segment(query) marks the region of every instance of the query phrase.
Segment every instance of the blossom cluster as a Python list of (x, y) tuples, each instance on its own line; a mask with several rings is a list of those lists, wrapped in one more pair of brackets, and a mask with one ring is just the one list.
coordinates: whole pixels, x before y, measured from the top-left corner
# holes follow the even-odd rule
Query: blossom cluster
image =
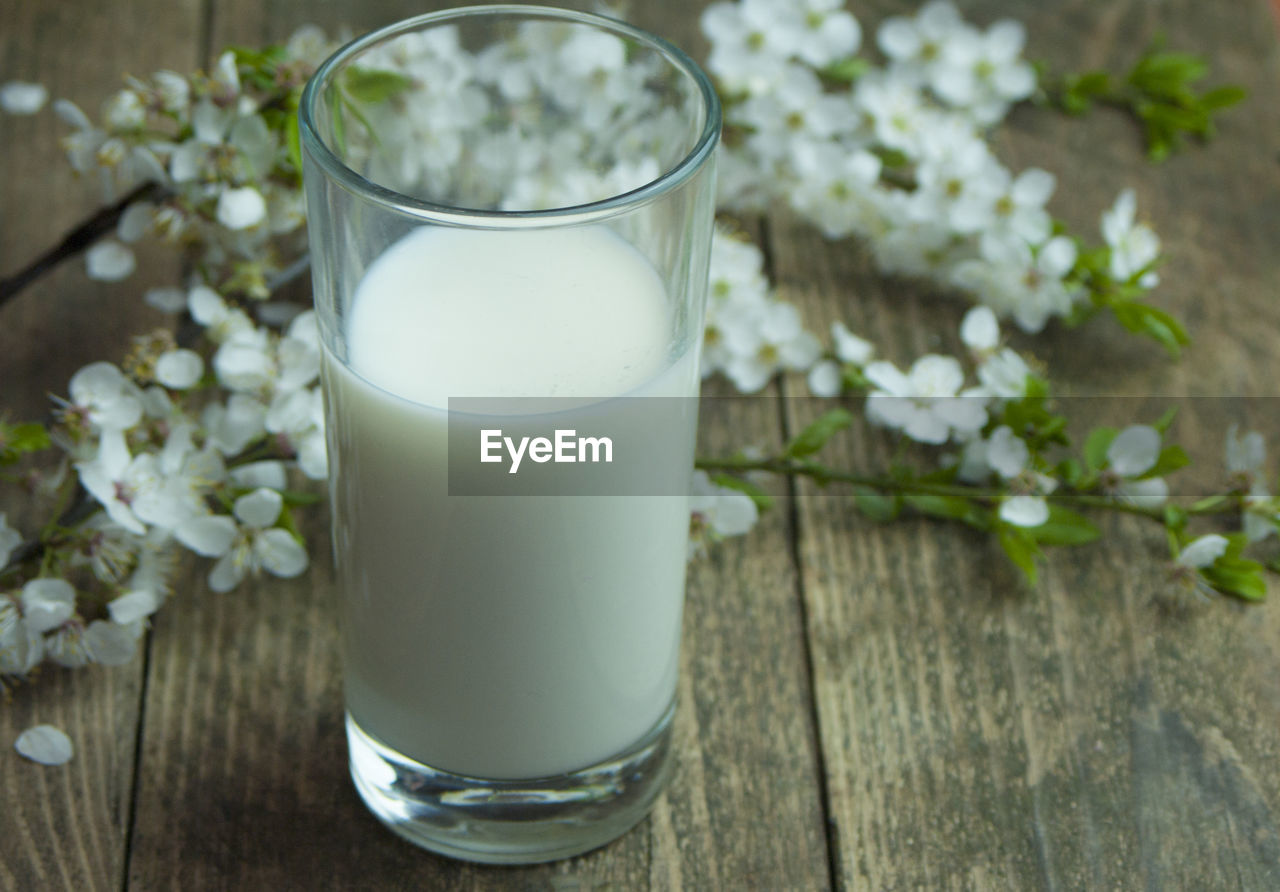
[[(180, 548), (215, 560), (207, 581), (212, 590), (225, 593), (261, 570), (287, 578), (305, 571), (309, 558), (291, 525), (287, 467), (295, 466), (310, 479), (325, 477), (324, 426), (319, 387), (320, 346), (313, 312), (299, 314), (281, 335), (254, 324), (244, 310), (230, 306), (208, 286), (196, 285), (183, 296), (185, 305), (213, 345), (211, 381), (202, 354), (176, 345), (167, 330), (139, 338), (124, 368), (100, 361), (80, 369), (69, 382), (69, 398), (61, 401), (52, 434), (64, 449), (73, 476), (58, 483), (64, 487), (78, 483), (101, 511), (42, 540), (47, 554), (36, 573), (0, 591), (0, 674), (23, 675), (45, 658), (68, 667), (94, 662), (112, 665), (131, 660), (148, 619), (166, 599)], [(5, 570), (24, 537), (0, 515), (0, 570)]]
[[(137, 196), (120, 217), (114, 236), (96, 242), (85, 255), (88, 274), (98, 280), (119, 281), (131, 276), (137, 265), (132, 245), (149, 236), (186, 248), (207, 282), (224, 290), (262, 299), (268, 295), (267, 282), (305, 248), (305, 214), (287, 122), (293, 115), (302, 85), (334, 45), (317, 28), (304, 28), (269, 57), (246, 58), (244, 51), (223, 52), (208, 74), (185, 75), (165, 69), (145, 79), (129, 78), (126, 86), (107, 99), (97, 122), (67, 98), (53, 102), (54, 111), (71, 129), (62, 142), (74, 171), (98, 181), (105, 203), (130, 195)], [(9, 91), (20, 112), (34, 111), (44, 100), (29, 90)]]
[(1054, 175), (1035, 167), (1015, 174), (995, 158), (984, 133), (1036, 89), (1034, 68), (1021, 56), (1026, 34), (1019, 23), (1003, 19), (983, 31), (966, 22), (948, 0), (927, 2), (914, 17), (892, 17), (880, 24), (875, 41), (887, 61), (879, 67), (857, 57), (863, 31), (836, 0), (743, 0), (708, 7), (702, 25), (712, 45), (708, 66), (730, 98), (725, 112), (731, 139), (722, 159), (721, 200), (726, 206), (748, 211), (780, 199), (832, 239), (855, 235), (867, 242), (883, 272), (926, 277), (963, 292), (1028, 332), (1039, 332), (1051, 318), (1073, 319), (1091, 310), (1091, 291), (1109, 284), (1127, 287), (1131, 298), (1156, 285), (1160, 242), (1148, 226), (1135, 220), (1133, 193), (1125, 192), (1103, 227), (1109, 258), (1102, 273), (1112, 281), (1086, 286), (1077, 242), (1057, 232), (1046, 206), (1057, 184)]
[(664, 62), (657, 55), (600, 30), (546, 22), (521, 22), (511, 34), (474, 52), (463, 46), (457, 29), (449, 25), (399, 36), (359, 56), (341, 89), (351, 119), (344, 126), (344, 161), (373, 180), (432, 201), (466, 207), (531, 210), (578, 205), (621, 194), (651, 181), (678, 159), (671, 154), (684, 143), (678, 110), (664, 104)]

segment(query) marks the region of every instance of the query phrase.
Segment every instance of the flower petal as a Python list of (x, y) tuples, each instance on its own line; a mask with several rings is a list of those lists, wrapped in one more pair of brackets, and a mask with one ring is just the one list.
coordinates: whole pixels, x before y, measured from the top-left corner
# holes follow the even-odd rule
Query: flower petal
[(218, 200), (216, 215), (219, 223), (231, 230), (247, 229), (260, 223), (266, 218), (266, 203), (261, 193), (255, 188), (246, 186), (224, 190)]
[(865, 366), (874, 353), (874, 346), (868, 341), (852, 333), (843, 323), (836, 321), (831, 325), (831, 332), (835, 345), (836, 354), (841, 361), (859, 366)]
[(1048, 520), (1050, 512), (1047, 503), (1042, 496), (1018, 495), (1002, 501), (999, 513), (1000, 518), (1006, 522), (1020, 527), (1031, 528), (1040, 526)]
[(1226, 552), (1229, 542), (1227, 538), (1219, 534), (1208, 534), (1200, 537), (1185, 546), (1175, 562), (1184, 566), (1195, 568), (1203, 568), (1211, 565)]
[(283, 498), (279, 492), (265, 487), (261, 487), (251, 493), (242, 496), (235, 501), (233, 509), (236, 516), (244, 525), (261, 529), (269, 527), (276, 522), (283, 506)]
[(810, 390), (816, 397), (833, 397), (838, 396), (841, 390), (841, 371), (839, 366), (835, 361), (827, 360), (818, 363), (809, 371), (807, 382)]
[(1146, 472), (1154, 466), (1159, 456), (1161, 445), (1161, 437), (1159, 432), (1149, 425), (1131, 425), (1119, 433), (1112, 442), (1107, 451), (1107, 458), (1111, 468), (1115, 473), (1123, 477), (1133, 477)]
[(990, 308), (983, 306), (976, 306), (966, 313), (960, 329), (960, 336), (965, 345), (976, 351), (987, 351), (995, 348), (999, 340), (999, 327), (994, 313)]
[(111, 282), (123, 280), (131, 275), (136, 268), (136, 260), (132, 250), (125, 245), (112, 239), (104, 239), (93, 246), (86, 253), (86, 268), (88, 276), (92, 279)]
[(31, 629), (42, 633), (58, 627), (74, 613), (76, 596), (74, 588), (66, 580), (52, 577), (46, 577), (29, 580), (23, 587), (21, 597), (24, 623)]
[(53, 725), (43, 724), (28, 729), (20, 734), (15, 743), (15, 748), (19, 754), (26, 758), (41, 764), (53, 766), (64, 764), (72, 758), (74, 750), (70, 739), (63, 731)]
[(285, 530), (276, 528), (267, 530), (258, 535), (254, 544), (255, 555), (262, 567), (277, 576), (285, 578), (292, 578), (302, 573), (308, 567), (308, 555), (304, 548)]
[(209, 515), (188, 519), (179, 524), (174, 531), (175, 537), (185, 546), (198, 554), (208, 557), (218, 557), (228, 553), (236, 536), (237, 528), (233, 519), (225, 515)]
[(200, 379), (204, 367), (203, 360), (199, 354), (189, 349), (180, 348), (165, 352), (156, 360), (155, 373), (156, 379), (162, 384), (173, 389), (187, 389), (195, 385)]
[(132, 661), (137, 651), (137, 638), (128, 627), (113, 621), (100, 619), (92, 622), (86, 631), (83, 640), (90, 656), (93, 661), (106, 666), (120, 666)]
[(0, 109), (11, 115), (31, 115), (36, 113), (44, 106), (48, 99), (48, 91), (42, 84), (16, 81), (6, 82), (0, 89)]
[(238, 486), (248, 488), (259, 488), (264, 487), (275, 490), (283, 490), (287, 484), (286, 472), (282, 462), (275, 460), (266, 460), (242, 465), (232, 469), (228, 473), (231, 482)]

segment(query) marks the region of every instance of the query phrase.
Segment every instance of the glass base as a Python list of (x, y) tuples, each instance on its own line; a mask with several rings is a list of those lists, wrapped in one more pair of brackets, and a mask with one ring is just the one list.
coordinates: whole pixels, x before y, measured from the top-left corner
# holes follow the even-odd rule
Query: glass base
[(428, 850), (454, 858), (490, 864), (528, 864), (567, 858), (607, 844), (637, 824), (646, 814), (663, 787), (671, 770), (671, 731), (674, 703), (648, 733), (625, 751), (599, 763), (569, 774), (526, 780), (494, 780), (470, 777), (435, 769), (396, 752), (363, 731), (348, 713), (346, 719), (351, 773), (357, 789), (369, 810), (395, 833)]

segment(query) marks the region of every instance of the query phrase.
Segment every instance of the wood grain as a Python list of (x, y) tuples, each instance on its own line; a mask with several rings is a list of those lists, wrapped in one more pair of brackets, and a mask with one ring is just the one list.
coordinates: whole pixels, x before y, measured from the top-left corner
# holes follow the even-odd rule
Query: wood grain
[[(1052, 557), (1037, 591), (1027, 591), (994, 548), (974, 534), (922, 521), (879, 528), (857, 516), (847, 499), (804, 488), (799, 504), (799, 538), (820, 730), (840, 881), (846, 888), (1273, 888), (1277, 885), (1280, 727), (1273, 718), (1280, 699), (1280, 631), (1274, 610), (1224, 602), (1172, 609), (1161, 565), (1162, 541), (1135, 521), (1116, 521), (1087, 553)], [(1219, 140), (1158, 167), (1144, 164), (1132, 125), (1114, 114), (1073, 122), (1030, 109), (1016, 112), (998, 147), (1013, 168), (1041, 165), (1061, 175), (1053, 210), (1077, 229), (1091, 228), (1122, 186), (1131, 182), (1171, 255), (1160, 298), (1191, 323), (1197, 342), (1178, 365), (1098, 319), (1082, 333), (1052, 332), (1044, 340), (1012, 339), (1045, 359), (1062, 393), (1273, 395), (1280, 319), (1274, 298), (1280, 273), (1273, 247), (1280, 235), (1274, 150), (1280, 119), (1271, 101), (1278, 52), (1265, 3), (1223, 5), (1074, 2), (1029, 5), (961, 3), (981, 23), (1011, 12), (1028, 23), (1032, 53), (1065, 67), (1128, 65), (1157, 29), (1168, 33), (1170, 46), (1204, 53), (1214, 60), (1215, 79), (1246, 83), (1254, 99), (1225, 122)], [(827, 243), (784, 213), (775, 217), (771, 243), (784, 293), (799, 301), (812, 321), (839, 315), (901, 362), (926, 350), (956, 351), (955, 336), (922, 343), (919, 322), (958, 323), (963, 310), (916, 283), (882, 280), (859, 247)], [(1208, 465), (1220, 462), (1222, 427), (1215, 413), (1184, 400), (1177, 437)], [(832, 461), (882, 464), (890, 444), (881, 432), (861, 430), (832, 449)], [(794, 397), (787, 403), (793, 427), (818, 409)], [(872, 3), (878, 14), (904, 11), (910, 3)], [(1274, 426), (1262, 402), (1247, 407)]]
[[(18, 687), (0, 711), (0, 889), (117, 889), (122, 887), (133, 779), (138, 708), (144, 660), (117, 669), (41, 670), (34, 684)], [(139, 65), (188, 69), (196, 64), (195, 44), (200, 17), (197, 3), (132, 0), (103, 7), (0, 1), (0, 83), (13, 78), (43, 82), (54, 97), (70, 98), (95, 117), (100, 103), (122, 84), (121, 75)], [(65, 394), (70, 375), (81, 366), (99, 359), (119, 360), (131, 336), (163, 322), (141, 302), (142, 289), (176, 273), (173, 261), (154, 251), (140, 257), (140, 272), (126, 282), (107, 286), (87, 280), (82, 260), (72, 260), (0, 310), (0, 399), (9, 417), (43, 419), (51, 407), (48, 394)], [(57, 141), (68, 131), (48, 109), (34, 117), (2, 117), (0, 140), (0, 267), (6, 274), (28, 261), (99, 204), (98, 190), (74, 176)], [(38, 723), (54, 723), (70, 735), (77, 754), (68, 766), (50, 769), (19, 758), (11, 748), (19, 732)], [(0, 489), (12, 520), (30, 530), (47, 519), (47, 508), (6, 486)]]

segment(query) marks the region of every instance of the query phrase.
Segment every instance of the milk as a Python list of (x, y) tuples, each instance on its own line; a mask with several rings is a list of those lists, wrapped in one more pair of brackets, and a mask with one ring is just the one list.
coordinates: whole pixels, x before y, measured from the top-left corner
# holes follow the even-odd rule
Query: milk
[[(698, 383), (695, 349), (672, 344), (673, 312), (660, 276), (637, 250), (602, 225), (572, 229), (501, 232), (424, 228), (413, 231), (373, 261), (356, 290), (342, 333), (350, 370), (326, 348), (324, 370), (348, 710), (362, 730), (406, 756), (447, 772), (496, 779), (540, 777), (586, 767), (623, 750), (656, 724), (674, 697), (688, 523), (686, 496), (449, 496), (446, 408), (450, 397), (576, 397), (584, 408), (557, 416), (556, 426), (587, 429), (602, 413), (629, 411), (620, 396), (694, 396)], [(691, 410), (684, 427), (649, 444), (689, 467), (696, 419)]]

